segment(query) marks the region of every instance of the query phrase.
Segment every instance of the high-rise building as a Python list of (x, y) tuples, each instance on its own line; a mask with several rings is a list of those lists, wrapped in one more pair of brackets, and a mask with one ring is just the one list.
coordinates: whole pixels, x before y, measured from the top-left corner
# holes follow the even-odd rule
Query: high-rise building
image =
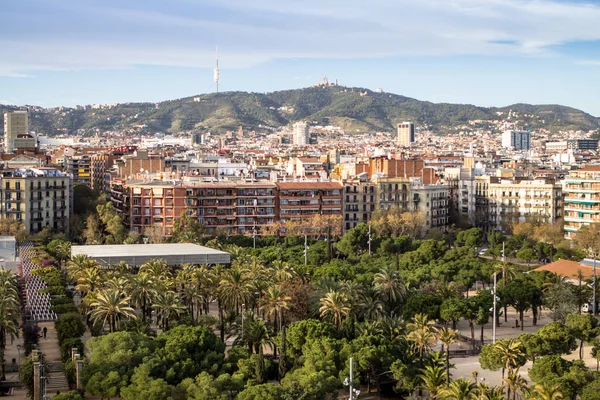
[(297, 122), (293, 125), (293, 139), (292, 141), (294, 146), (306, 146), (309, 142), (309, 128), (306, 122), (301, 121)]
[(410, 122), (403, 122), (397, 125), (398, 141), (398, 145), (401, 146), (407, 147), (415, 142), (415, 127), (414, 123)]
[(32, 168), (26, 169), (5, 170), (0, 178), (0, 218), (6, 218), (21, 221), (29, 234), (41, 231), (44, 227), (49, 227), (57, 231), (67, 232), (69, 228), (69, 219), (72, 208), (72, 179), (69, 175), (54, 168)]
[(15, 111), (13, 112), (8, 112), (4, 114), (4, 149), (6, 153), (11, 153), (15, 151), (19, 148), (26, 148), (33, 149), (37, 148), (36, 139), (29, 134), (28, 117), (28, 111)]
[(502, 136), (502, 146), (506, 148), (511, 148), (515, 150), (529, 150), (531, 145), (530, 135), (530, 131), (525, 131), (505, 130)]

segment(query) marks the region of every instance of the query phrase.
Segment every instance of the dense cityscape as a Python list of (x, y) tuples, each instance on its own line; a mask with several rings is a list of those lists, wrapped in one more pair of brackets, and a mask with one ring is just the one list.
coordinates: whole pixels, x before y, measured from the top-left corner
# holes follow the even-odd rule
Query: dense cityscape
[(2, 7), (0, 79), (0, 395), (17, 400), (392, 400), (600, 400), (600, 334), (597, 266), (600, 255), (600, 120), (596, 103), (600, 7), (595, 0), (362, 2), (188, 1), (84, 2), (25, 0)]

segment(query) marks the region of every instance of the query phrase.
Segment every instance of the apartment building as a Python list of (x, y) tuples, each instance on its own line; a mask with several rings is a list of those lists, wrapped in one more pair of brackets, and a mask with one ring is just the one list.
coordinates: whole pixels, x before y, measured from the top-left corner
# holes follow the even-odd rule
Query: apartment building
[(134, 154), (125, 156), (122, 159), (116, 160), (117, 170), (116, 177), (123, 178), (134, 176), (138, 174), (146, 174), (150, 175), (156, 173), (165, 172), (165, 158), (164, 154), (152, 154), (145, 150), (136, 150)]
[(352, 179), (344, 182), (343, 195), (343, 231), (344, 233), (362, 223), (368, 223), (371, 219), (371, 214), (375, 211), (377, 203), (376, 184), (372, 182), (368, 179), (366, 174), (362, 174)]
[(590, 165), (575, 171), (571, 171), (568, 177), (563, 181), (564, 203), (564, 218), (565, 224), (564, 229), (566, 238), (571, 239), (575, 237), (577, 231), (583, 226), (595, 223), (600, 223), (600, 165)]
[(508, 224), (524, 220), (529, 217), (539, 218), (544, 222), (551, 222), (563, 216), (562, 186), (551, 180), (525, 180), (519, 181), (512, 179), (503, 179), (498, 183), (490, 183), (488, 189), (491, 228), (505, 232)]
[(278, 198), (279, 220), (283, 223), (290, 221), (305, 221), (317, 215), (342, 215), (342, 197), (343, 187), (341, 183), (337, 182), (277, 182)]
[(105, 192), (109, 189), (110, 181), (108, 174), (115, 161), (119, 156), (112, 154), (98, 154), (92, 155), (90, 159), (90, 184), (91, 188), (100, 192)]
[(449, 223), (450, 186), (438, 184), (425, 185), (415, 181), (411, 186), (412, 201), (413, 207), (412, 211), (417, 212), (424, 216), (425, 220), (425, 229), (431, 229), (436, 228), (444, 230)]
[(259, 234), (267, 227), (273, 224), (277, 216), (276, 203), (277, 186), (273, 183), (233, 182), (199, 183), (186, 187), (186, 198), (189, 215), (197, 218), (200, 224), (204, 225), (209, 233), (214, 233), (220, 230), (224, 230), (229, 234), (246, 234), (255, 232)]
[(85, 185), (89, 187), (91, 186), (91, 156), (87, 154), (78, 154), (80, 155), (65, 156), (64, 161), (64, 171), (72, 175), (73, 179), (73, 184), (76, 185), (80, 184)]
[(54, 168), (32, 168), (28, 169), (2, 170), (0, 186), (0, 218), (14, 219), (22, 222), (29, 233), (36, 233), (47, 227), (65, 232), (69, 230), (69, 220), (72, 209), (72, 180), (69, 175)]

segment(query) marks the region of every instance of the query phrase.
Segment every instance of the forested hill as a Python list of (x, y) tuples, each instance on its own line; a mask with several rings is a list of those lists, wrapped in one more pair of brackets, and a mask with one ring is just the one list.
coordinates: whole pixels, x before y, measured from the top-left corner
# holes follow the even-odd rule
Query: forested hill
[[(505, 118), (509, 109), (516, 113), (511, 118), (526, 128), (546, 128), (554, 130), (579, 129), (587, 130), (600, 128), (600, 119), (576, 109), (557, 105), (537, 105), (517, 104), (500, 108), (489, 108), (470, 105), (426, 102), (390, 93), (378, 93), (364, 89), (329, 86), (280, 91), (269, 93), (230, 92), (208, 94), (157, 103), (123, 103), (109, 108), (80, 110), (66, 108), (61, 110), (35, 110), (31, 112), (31, 129), (51, 135), (59, 130), (96, 129), (100, 131), (127, 129), (143, 126), (150, 132), (215, 131), (237, 130), (241, 126), (245, 129), (263, 130), (284, 126), (301, 119), (321, 124), (340, 126), (349, 131), (392, 131), (398, 122), (408, 120), (443, 132), (446, 128), (477, 120), (490, 121)], [(0, 105), (0, 111), (10, 111), (11, 107)], [(504, 112), (500, 118), (498, 112)]]

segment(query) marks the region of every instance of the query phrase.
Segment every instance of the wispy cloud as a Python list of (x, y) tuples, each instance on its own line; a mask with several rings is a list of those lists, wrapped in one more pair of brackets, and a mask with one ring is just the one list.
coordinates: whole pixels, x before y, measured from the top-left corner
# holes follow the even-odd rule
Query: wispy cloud
[(574, 42), (600, 40), (600, 7), (592, 4), (541, 0), (394, 0), (370, 0), (366, 7), (364, 0), (305, 0), (301, 1), (259, 0), (207, 0), (200, 2), (189, 0), (174, 0), (167, 2), (156, 0), (134, 0), (127, 2), (112, 0), (91, 3), (72, 0), (49, 2), (42, 0), (24, 0), (6, 5), (4, 22), (0, 27), (0, 43), (3, 53), (12, 55), (0, 59), (0, 76), (29, 77), (32, 70), (118, 69), (147, 65), (213, 67), (214, 45), (219, 43), (223, 68), (243, 68), (279, 58), (335, 58), (346, 59), (428, 55), (503, 54), (535, 56), (551, 54), (556, 46)]

